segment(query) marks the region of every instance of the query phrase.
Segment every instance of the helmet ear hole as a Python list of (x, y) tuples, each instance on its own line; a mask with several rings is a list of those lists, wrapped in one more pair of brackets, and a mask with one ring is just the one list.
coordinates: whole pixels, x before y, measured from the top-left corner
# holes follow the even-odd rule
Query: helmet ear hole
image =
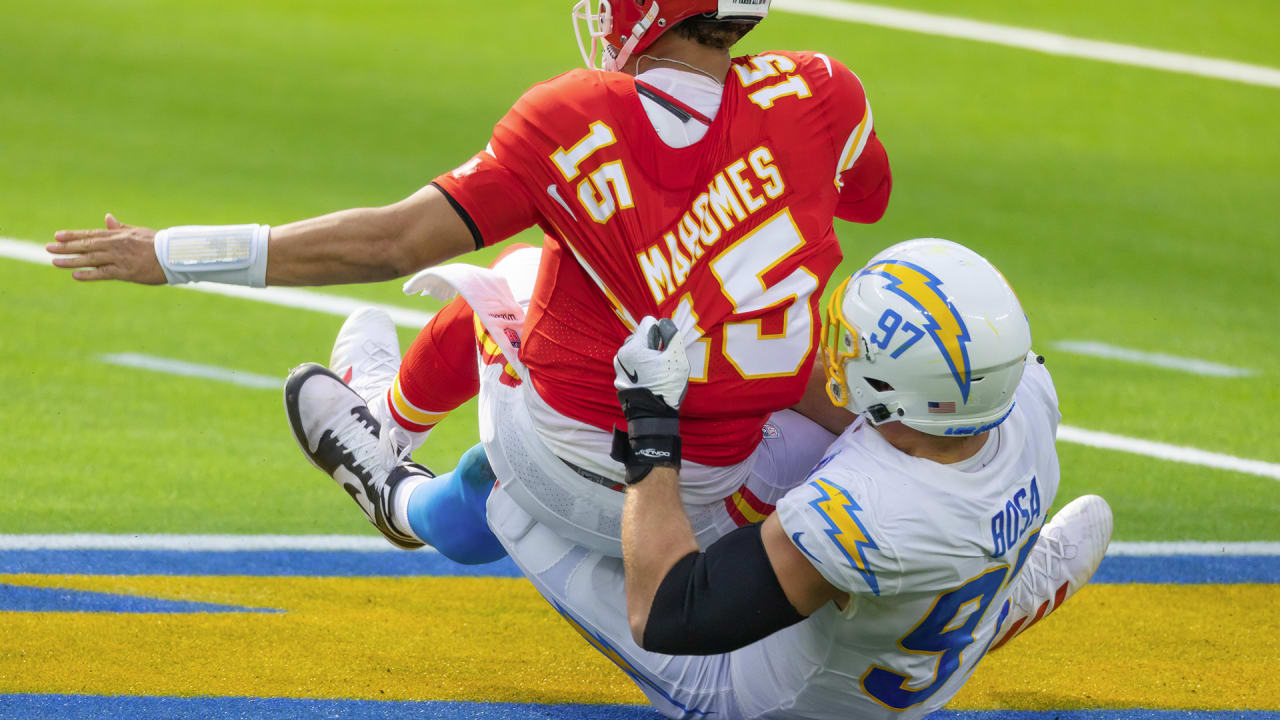
[(895, 389), (888, 383), (877, 379), (864, 377), (864, 380), (874, 389), (878, 392), (887, 392)]

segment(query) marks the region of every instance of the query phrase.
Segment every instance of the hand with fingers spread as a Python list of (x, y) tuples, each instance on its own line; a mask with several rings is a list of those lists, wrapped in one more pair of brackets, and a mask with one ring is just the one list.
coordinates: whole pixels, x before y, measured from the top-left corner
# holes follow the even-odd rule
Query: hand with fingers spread
[(53, 266), (75, 270), (72, 275), (78, 281), (118, 280), (150, 285), (165, 284), (166, 277), (155, 253), (155, 229), (125, 225), (110, 214), (106, 214), (106, 229), (88, 230), (62, 230), (55, 233), (55, 241), (46, 245), (46, 250), (55, 256)]

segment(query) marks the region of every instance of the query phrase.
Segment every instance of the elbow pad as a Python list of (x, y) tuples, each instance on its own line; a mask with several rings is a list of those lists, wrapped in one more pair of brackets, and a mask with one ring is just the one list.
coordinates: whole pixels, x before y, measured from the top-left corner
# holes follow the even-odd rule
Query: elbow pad
[(710, 546), (705, 553), (692, 552), (680, 559), (664, 578), (655, 595), (644, 630), (643, 648), (648, 651), (677, 655), (707, 655), (724, 653), (743, 647), (804, 619), (787, 599), (765, 551), (758, 523), (731, 532)]

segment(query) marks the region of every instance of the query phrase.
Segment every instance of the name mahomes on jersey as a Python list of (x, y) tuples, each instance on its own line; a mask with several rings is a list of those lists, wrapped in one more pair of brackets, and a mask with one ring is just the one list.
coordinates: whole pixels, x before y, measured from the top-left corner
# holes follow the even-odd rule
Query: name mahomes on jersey
[(815, 53), (769, 52), (733, 60), (718, 113), (703, 139), (686, 148), (673, 148), (661, 143), (643, 108), (634, 76), (577, 69), (531, 88), (496, 126), (489, 149), (436, 182), (470, 217), (483, 243), (495, 243), (536, 223), (548, 235), (519, 354), (541, 399), (564, 416), (606, 430), (622, 422), (612, 383), (612, 356), (629, 332), (628, 323), (646, 315), (674, 318), (683, 329), (693, 372), (680, 423), (687, 460), (721, 467), (745, 460), (759, 442), (767, 415), (799, 401), (811, 371), (821, 327), (817, 302), (842, 256), (832, 218), (874, 223), (886, 208), (891, 182), (885, 151), (875, 136), (872, 113), (859, 79), (840, 63)]

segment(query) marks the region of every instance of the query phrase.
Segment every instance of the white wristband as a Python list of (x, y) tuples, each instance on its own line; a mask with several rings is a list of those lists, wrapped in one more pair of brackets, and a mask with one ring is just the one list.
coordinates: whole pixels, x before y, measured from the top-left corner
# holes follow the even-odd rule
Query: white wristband
[(169, 284), (180, 284), (199, 281), (241, 285), (253, 287), (265, 287), (268, 246), (270, 227), (266, 225), (249, 224), (220, 226), (180, 226), (162, 230), (155, 235), (155, 252)]

